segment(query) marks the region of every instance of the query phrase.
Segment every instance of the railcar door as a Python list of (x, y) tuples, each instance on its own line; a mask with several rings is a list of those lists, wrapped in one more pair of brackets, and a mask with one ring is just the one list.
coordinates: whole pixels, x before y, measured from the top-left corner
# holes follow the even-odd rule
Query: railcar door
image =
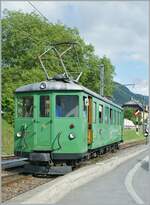
[(89, 96), (88, 99), (88, 143), (89, 145), (92, 144), (93, 139), (92, 124), (92, 97)]
[(32, 150), (34, 142), (34, 128), (35, 128), (33, 119), (34, 117), (34, 109), (35, 103), (34, 96), (31, 94), (19, 94), (16, 98), (16, 106), (15, 125), (15, 152), (28, 152)]
[(48, 94), (45, 94), (37, 96), (38, 99), (37, 100), (38, 110), (37, 115), (38, 113), (37, 120), (37, 131), (36, 144), (36, 148), (40, 149), (40, 148), (44, 149), (49, 149), (50, 147), (50, 126), (51, 122), (50, 109), (50, 95)]

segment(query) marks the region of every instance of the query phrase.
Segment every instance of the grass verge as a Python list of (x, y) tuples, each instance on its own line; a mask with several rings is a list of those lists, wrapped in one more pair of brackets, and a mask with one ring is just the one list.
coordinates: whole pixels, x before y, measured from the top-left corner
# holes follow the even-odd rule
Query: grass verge
[(14, 134), (12, 125), (8, 124), (7, 121), (6, 122), (3, 118), (2, 120), (2, 155), (12, 155), (14, 152), (14, 141), (13, 136)]
[(137, 133), (136, 133), (135, 129), (124, 129), (124, 134), (123, 132), (124, 137), (123, 135), (124, 141), (132, 141), (136, 140), (136, 141), (140, 140), (144, 140), (145, 138), (142, 131), (140, 131)]

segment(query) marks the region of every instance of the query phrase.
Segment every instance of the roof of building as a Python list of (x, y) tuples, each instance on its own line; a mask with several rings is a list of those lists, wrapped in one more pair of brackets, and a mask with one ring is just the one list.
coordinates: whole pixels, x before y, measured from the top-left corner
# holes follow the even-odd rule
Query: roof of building
[(141, 103), (135, 100), (131, 99), (131, 100), (123, 104), (122, 107), (138, 107), (143, 110), (143, 107)]

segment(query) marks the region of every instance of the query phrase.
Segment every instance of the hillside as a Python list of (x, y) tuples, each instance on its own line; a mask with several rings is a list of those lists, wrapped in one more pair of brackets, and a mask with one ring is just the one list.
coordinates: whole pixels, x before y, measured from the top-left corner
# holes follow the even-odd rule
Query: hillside
[(130, 91), (126, 86), (122, 85), (119, 83), (115, 82), (115, 88), (113, 94), (113, 101), (118, 104), (121, 105), (122, 105), (126, 102), (130, 100), (132, 99), (130, 98), (132, 98), (142, 103), (143, 103), (143, 101), (144, 99), (144, 103), (147, 104), (148, 104), (148, 96), (140, 95), (141, 94), (136, 94)]

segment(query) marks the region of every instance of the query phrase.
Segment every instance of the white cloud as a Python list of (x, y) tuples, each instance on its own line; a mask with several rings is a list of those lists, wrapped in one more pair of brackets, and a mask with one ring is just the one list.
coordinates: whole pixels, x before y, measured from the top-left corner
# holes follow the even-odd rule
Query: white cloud
[[(48, 21), (56, 22), (60, 20), (66, 24), (73, 27), (75, 26), (79, 28), (81, 35), (85, 40), (85, 41), (94, 45), (97, 54), (101, 56), (105, 54), (109, 56), (115, 64), (120, 58), (127, 58), (133, 60), (140, 61), (148, 64), (148, 2), (129, 1), (97, 2), (70, 2), (42, 1), (34, 1), (33, 4), (50, 20)], [(7, 8), (11, 10), (17, 10), (21, 9), (25, 12), (30, 12), (34, 10), (30, 4), (26, 1), (15, 1), (17, 2), (9, 1), (2, 1), (2, 9)]]
[(135, 86), (132, 88), (131, 89), (132, 92), (144, 95), (148, 95), (148, 82), (149, 81), (140, 79), (136, 79), (134, 80)]
[(84, 8), (80, 5), (78, 13), (85, 20), (81, 20), (81, 30), (85, 39), (90, 42), (95, 46), (97, 54), (109, 54), (110, 58), (116, 61), (124, 55), (127, 54), (129, 59), (133, 59), (132, 55), (136, 53), (141, 58), (136, 58), (137, 61), (141, 61), (147, 63), (148, 61), (148, 10), (146, 2), (126, 2), (108, 2), (102, 3), (104, 2), (89, 3), (84, 6)]
[(143, 61), (144, 60), (142, 54), (138, 53), (134, 53), (130, 55), (130, 58), (134, 60), (141, 61)]

